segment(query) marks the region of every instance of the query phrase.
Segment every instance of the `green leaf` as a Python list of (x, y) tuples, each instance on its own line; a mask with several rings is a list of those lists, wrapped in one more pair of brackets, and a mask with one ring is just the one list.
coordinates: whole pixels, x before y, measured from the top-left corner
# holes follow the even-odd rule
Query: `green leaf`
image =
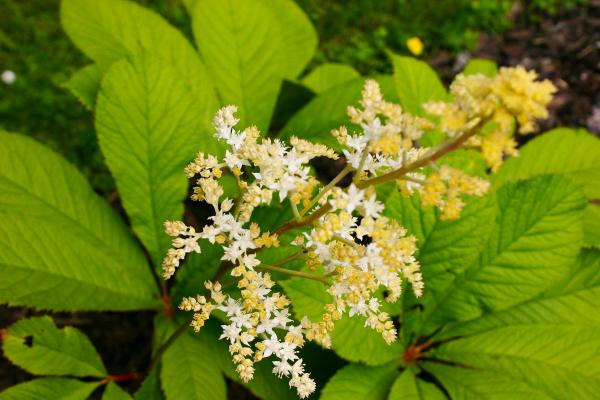
[(119, 386), (113, 382), (109, 382), (103, 394), (102, 399), (105, 400), (131, 400), (132, 398), (128, 393)]
[(421, 317), (421, 310), (414, 305), (422, 303), (426, 309), (435, 304), (453, 282), (456, 276), (464, 272), (466, 268), (477, 261), (479, 253), (485, 246), (492, 231), (497, 206), (495, 198), (492, 194), (482, 198), (470, 198), (457, 221), (442, 221), (438, 210), (430, 209), (424, 210), (421, 206), (418, 196), (404, 197), (395, 189), (386, 201), (386, 215), (399, 221), (417, 240), (418, 251), (417, 258), (420, 262), (425, 286), (423, 298), (417, 299), (410, 293), (405, 293), (401, 300), (407, 313), (403, 316), (402, 337), (406, 343), (412, 341), (412, 332)]
[(198, 0), (194, 6), (192, 22), (195, 39), (200, 53), (215, 82), (223, 104), (234, 104), (238, 106), (238, 115), (242, 127), (254, 124), (263, 132), (267, 132), (280, 88), (284, 78), (295, 78), (303, 70), (315, 51), (317, 40), (315, 31), (307, 17), (295, 3), (289, 0)]
[(31, 400), (50, 399), (73, 400), (85, 400), (94, 390), (99, 384), (98, 382), (83, 382), (78, 380), (62, 378), (38, 378), (11, 387), (0, 393), (0, 400)]
[[(361, 91), (364, 85), (364, 79), (360, 78), (332, 88), (320, 94), (314, 98), (303, 108), (293, 116), (281, 132), (281, 138), (288, 141), (291, 136), (296, 136), (300, 138), (325, 144), (336, 149), (341, 148), (338, 142), (330, 133), (331, 129), (338, 128), (342, 125), (347, 125), (350, 132), (354, 129), (347, 115), (347, 106), (356, 104), (361, 97)], [(381, 76), (376, 78), (380, 85), (385, 99), (389, 101), (397, 101), (392, 76)]]
[(591, 247), (600, 248), (600, 204), (591, 203), (587, 205), (585, 210), (583, 219), (584, 221), (584, 245), (587, 247)]
[[(226, 389), (224, 379), (219, 369), (215, 367), (216, 353), (214, 349), (214, 343), (192, 337), (192, 333), (184, 333), (169, 347), (162, 357), (162, 365), (160, 373), (161, 383), (168, 400), (213, 400), (226, 399)], [(171, 331), (175, 329), (172, 325)], [(203, 335), (202, 332), (196, 335)]]
[[(130, 218), (132, 227), (152, 256), (155, 265), (159, 267), (171, 241), (164, 231), (163, 221), (181, 219), (183, 212), (183, 201), (187, 195), (188, 181), (183, 171), (185, 165), (191, 161), (204, 140), (198, 133), (201, 126), (201, 116), (195, 111), (196, 102), (187, 87), (178, 79), (177, 72), (167, 64), (148, 55), (142, 55), (117, 62), (109, 70), (104, 77), (97, 104), (96, 126), (100, 146), (110, 170), (114, 177), (125, 208)], [(215, 151), (215, 147), (208, 147), (205, 142), (204, 150)]]
[(546, 396), (540, 391), (531, 388), (521, 382), (513, 380), (509, 376), (482, 371), (476, 369), (452, 367), (439, 363), (424, 363), (423, 366), (430, 372), (434, 374), (444, 387), (449, 394), (452, 400), (503, 400), (507, 399), (516, 400), (548, 400), (557, 398)]
[[(369, 365), (380, 365), (401, 358), (402, 348), (398, 341), (389, 345), (385, 342), (380, 334), (371, 329), (364, 326), (365, 318), (357, 316), (351, 317), (346, 316), (339, 321), (337, 321), (332, 336), (332, 347), (340, 356), (350, 361), (363, 362)], [(332, 297), (327, 293), (323, 284), (317, 281), (299, 278), (294, 278), (279, 282), (292, 302), (293, 310), (298, 320), (306, 316), (313, 322), (319, 321), (324, 312), (324, 306), (332, 301)]]
[(497, 74), (498, 70), (498, 66), (494, 61), (486, 59), (480, 58), (471, 58), (466, 65), (462, 72), (462, 73), (466, 75), (481, 74), (485, 75), (489, 77), (493, 77)]
[(96, 103), (96, 95), (97, 95), (102, 77), (102, 71), (96, 64), (92, 64), (78, 70), (64, 85), (88, 110), (93, 111)]
[[(542, 135), (529, 142), (520, 149), (519, 156), (509, 159), (494, 178), (495, 187), (499, 187), (510, 181), (516, 181), (543, 174), (560, 174), (566, 176), (582, 187), (588, 200), (600, 200), (600, 140), (586, 131), (581, 129), (558, 128)], [(585, 245), (600, 247), (600, 231), (597, 207), (589, 205), (584, 220)]]
[(129, 233), (125, 225), (104, 200), (97, 196), (81, 174), (62, 158), (30, 138), (0, 131), (0, 303), (56, 310), (132, 310), (158, 307), (155, 285), (143, 253)]
[(78, 0), (62, 0), (60, 13), (63, 27), (76, 46), (97, 63), (100, 70), (106, 71), (110, 65), (126, 56), (134, 54), (147, 53), (173, 66), (176, 71), (174, 78), (181, 80), (191, 87), (196, 97), (195, 109), (205, 123), (204, 132), (210, 134), (209, 124), (218, 106), (215, 90), (212, 81), (198, 55), (187, 39), (176, 29), (167, 23), (160, 15), (133, 2), (125, 0), (104, 0), (100, 1)]
[(398, 97), (403, 108), (412, 114), (419, 115), (425, 115), (421, 105), (429, 101), (443, 101), (448, 100), (448, 95), (436, 72), (425, 62), (411, 57), (401, 56), (391, 53), (389, 53), (394, 69), (394, 81)]
[(369, 367), (358, 364), (350, 364), (337, 372), (326, 385), (322, 392), (321, 400), (345, 400), (349, 399), (358, 400), (385, 400), (395, 379), (398, 375), (398, 371), (396, 366), (392, 364), (383, 365), (378, 367)]
[(437, 299), (434, 306), (425, 309), (425, 315), (434, 323), (427, 328), (432, 330), (439, 323), (475, 318), (483, 313), (506, 308), (542, 292), (563, 276), (576, 256), (582, 243), (582, 216), (585, 202), (578, 188), (567, 179), (560, 176), (541, 176), (527, 181), (506, 185), (497, 192), (498, 208), (497, 222), (488, 244), (476, 262), (456, 278)]
[(446, 400), (446, 397), (441, 390), (434, 385), (420, 379), (410, 370), (406, 368), (395, 381), (391, 389), (388, 400)]
[(8, 328), (4, 338), (3, 345), (4, 355), (14, 364), (36, 375), (68, 375), (80, 377), (105, 377), (107, 373), (100, 357), (92, 344), (85, 334), (72, 327), (57, 328), (52, 319), (47, 316), (27, 318), (19, 321)]
[(134, 400), (164, 400), (165, 398), (160, 386), (159, 371), (159, 367), (154, 367), (143, 381), (141, 385), (134, 395)]
[(517, 181), (544, 174), (560, 174), (566, 176), (584, 188), (584, 192), (588, 199), (600, 199), (600, 147), (600, 139), (581, 129), (558, 128), (538, 136), (519, 149), (519, 156), (508, 159), (494, 178), (494, 186), (499, 187), (510, 181)]
[(360, 78), (360, 74), (355, 69), (348, 65), (333, 63), (326, 63), (318, 66), (310, 72), (307, 76), (302, 79), (302, 83), (316, 93), (321, 93), (341, 84), (346, 83), (355, 79)]
[(600, 306), (600, 251), (595, 250), (584, 252), (560, 282), (542, 294), (524, 300), (506, 309), (485, 314), (479, 318), (464, 322), (453, 324), (433, 339), (438, 340), (451, 339), (434, 351), (433, 357), (448, 363), (459, 364), (451, 367), (431, 364), (425, 368), (436, 375), (455, 398), (470, 398), (467, 393), (475, 393), (482, 399), (499, 398), (509, 390), (523, 395), (513, 398), (525, 398), (526, 393), (536, 398), (568, 399), (579, 398), (594, 398), (600, 389), (600, 315), (597, 311)]

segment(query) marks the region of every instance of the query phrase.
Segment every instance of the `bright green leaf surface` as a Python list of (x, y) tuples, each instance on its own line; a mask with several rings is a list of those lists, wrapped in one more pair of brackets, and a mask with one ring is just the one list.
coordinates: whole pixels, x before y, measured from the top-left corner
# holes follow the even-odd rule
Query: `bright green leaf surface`
[[(365, 318), (357, 316), (351, 317), (346, 316), (341, 320), (336, 322), (335, 328), (332, 334), (332, 347), (340, 356), (350, 361), (363, 362), (369, 365), (377, 365), (401, 358), (402, 348), (399, 341), (389, 345), (385, 342), (380, 334), (364, 326)], [(327, 293), (323, 284), (319, 282), (300, 278), (294, 278), (279, 282), (291, 300), (294, 313), (298, 320), (305, 316), (314, 322), (319, 321), (324, 312), (324, 306), (332, 301), (331, 296)]]
[(198, 150), (203, 145), (204, 150), (214, 151), (198, 133), (201, 126), (200, 116), (196, 111), (196, 102), (189, 90), (178, 77), (176, 71), (168, 65), (148, 55), (143, 55), (116, 62), (105, 75), (97, 104), (96, 126), (100, 145), (108, 166), (114, 177), (125, 208), (128, 213), (133, 228), (152, 256), (155, 264), (159, 266), (172, 239), (164, 233), (164, 221), (181, 219), (183, 212), (183, 201), (187, 195), (188, 181), (183, 171), (184, 166), (191, 161)]
[(434, 385), (428, 382), (423, 381), (415, 376), (415, 374), (409, 369), (403, 371), (393, 384), (389, 395), (388, 400), (446, 400), (446, 398), (442, 391)]
[(389, 53), (394, 69), (394, 81), (400, 103), (404, 109), (412, 114), (419, 115), (425, 115), (421, 105), (430, 101), (443, 101), (448, 100), (448, 95), (436, 72), (425, 62), (411, 57), (401, 56)]
[(102, 400), (131, 400), (132, 398), (128, 393), (115, 383), (109, 382), (103, 394)]
[(160, 59), (173, 66), (176, 72), (173, 79), (181, 80), (191, 87), (196, 97), (195, 112), (201, 115), (205, 134), (210, 134), (209, 124), (218, 106), (214, 87), (205, 67), (189, 41), (176, 29), (170, 25), (158, 14), (131, 1), (125, 0), (104, 0), (100, 1), (80, 0), (61, 0), (61, 21), (65, 30), (76, 45), (87, 55), (96, 62), (102, 71), (106, 71), (110, 65), (128, 55), (144, 53), (150, 53), (156, 61)]
[(404, 315), (402, 328), (404, 341), (413, 340), (411, 333), (421, 316), (421, 311), (413, 307), (418, 303), (424, 304), (426, 309), (436, 303), (452, 283), (457, 275), (464, 272), (467, 267), (477, 261), (478, 255), (485, 246), (492, 231), (496, 210), (496, 200), (492, 194), (482, 198), (470, 198), (459, 219), (455, 221), (441, 221), (439, 211), (432, 209), (422, 210), (418, 196), (404, 197), (395, 189), (386, 201), (386, 215), (397, 220), (407, 229), (408, 233), (416, 237), (419, 251), (417, 255), (426, 286), (423, 297), (417, 300), (408, 290), (401, 300), (405, 310), (412, 310)]
[(91, 393), (99, 384), (95, 382), (84, 382), (72, 379), (60, 378), (38, 378), (13, 386), (0, 393), (0, 400), (34, 400), (49, 399), (72, 400), (86, 400)]
[(560, 174), (568, 177), (583, 187), (586, 196), (590, 199), (600, 199), (600, 139), (581, 129), (558, 128), (543, 134), (529, 142), (519, 150), (519, 156), (510, 158), (495, 176), (494, 181), (495, 186), (499, 187), (507, 182), (527, 179), (534, 176), (546, 174)]
[[(359, 78), (341, 85), (333, 87), (317, 96), (296, 114), (290, 120), (281, 132), (282, 139), (288, 140), (292, 136), (325, 144), (333, 148), (340, 149), (340, 145), (330, 133), (333, 128), (338, 128), (342, 125), (346, 125), (351, 133), (357, 128), (350, 123), (347, 111), (348, 105), (356, 105), (361, 97), (361, 93), (365, 79)], [(376, 78), (380, 85), (385, 99), (393, 102), (397, 101), (392, 76), (382, 76)]]
[(348, 65), (333, 63), (325, 63), (312, 70), (307, 76), (302, 79), (302, 83), (316, 93), (321, 93), (338, 85), (360, 78), (360, 74), (355, 69)]
[(142, 251), (134, 241), (126, 227), (105, 201), (96, 195), (80, 173), (63, 159), (32, 139), (19, 135), (0, 132), (0, 302), (56, 310), (130, 310), (152, 308), (159, 304), (155, 297), (156, 287)]
[(192, 15), (193, 31), (199, 51), (205, 64), (214, 80), (223, 104), (235, 104), (238, 108), (240, 126), (256, 125), (263, 133), (267, 131), (283, 79), (297, 77), (311, 58), (315, 50), (317, 41), (315, 31), (308, 19), (297, 5), (290, 0), (197, 0)]
[(95, 63), (82, 68), (75, 73), (64, 85), (72, 94), (76, 96), (81, 103), (90, 111), (94, 110), (96, 101), (96, 97), (99, 89), (102, 76), (102, 71)]
[(573, 267), (558, 284), (542, 294), (523, 301), (501, 311), (492, 312), (474, 320), (453, 324), (434, 339), (457, 338), (435, 350), (435, 358), (457, 363), (474, 369), (432, 365), (426, 368), (435, 374), (455, 398), (501, 398), (502, 394), (515, 393), (514, 398), (525, 398), (527, 393), (536, 398), (570, 399), (577, 398), (594, 398), (600, 390), (600, 315), (597, 311), (600, 306), (600, 251), (595, 250), (584, 252)]
[[(558, 128), (542, 135), (529, 142), (520, 149), (519, 157), (510, 158), (495, 177), (494, 183), (498, 188), (507, 182), (520, 180), (543, 174), (559, 174), (567, 176), (582, 187), (588, 200), (600, 200), (600, 139), (581, 129), (577, 130), (565, 128)], [(599, 212), (589, 205), (584, 217), (585, 245), (600, 247), (600, 223)]]
[(582, 216), (585, 202), (578, 188), (567, 179), (559, 176), (544, 176), (505, 186), (497, 192), (499, 212), (496, 226), (487, 246), (481, 254), (479, 261), (457, 276), (455, 280), (437, 300), (436, 305), (425, 309), (426, 314), (434, 324), (427, 329), (433, 329), (435, 325), (447, 321), (470, 319), (488, 311), (504, 309), (542, 292), (563, 276), (576, 256), (582, 243)]
[(386, 399), (392, 385), (398, 374), (397, 366), (391, 364), (374, 367), (370, 367), (359, 364), (350, 364), (337, 372), (326, 385), (322, 393), (321, 400), (345, 400), (349, 399), (358, 400), (382, 400)]
[(165, 398), (160, 385), (159, 368), (161, 367), (155, 367), (148, 375), (144, 380), (138, 390), (135, 392), (134, 397), (135, 400), (164, 400)]
[(51, 318), (47, 316), (30, 318), (21, 320), (8, 328), (3, 343), (4, 355), (14, 364), (34, 374), (41, 375), (68, 375), (82, 377), (90, 376), (99, 377), (105, 377), (107, 373), (100, 357), (87, 336), (77, 329), (72, 327), (57, 328)]
[(225, 382), (220, 370), (215, 365), (216, 358), (214, 349), (215, 343), (196, 339), (191, 332), (182, 335), (171, 345), (162, 357), (162, 365), (160, 374), (162, 386), (168, 400), (213, 400), (226, 399), (226, 391)]
[(494, 61), (486, 59), (478, 58), (473, 58), (469, 60), (462, 73), (466, 75), (481, 74), (491, 77), (497, 75), (498, 70), (498, 66)]

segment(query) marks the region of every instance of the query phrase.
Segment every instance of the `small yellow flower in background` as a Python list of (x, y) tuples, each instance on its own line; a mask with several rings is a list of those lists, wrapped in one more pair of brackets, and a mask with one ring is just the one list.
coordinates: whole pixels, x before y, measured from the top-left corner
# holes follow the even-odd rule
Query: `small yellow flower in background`
[(424, 46), (423, 42), (417, 37), (411, 37), (411, 38), (407, 40), (406, 44), (410, 52), (417, 56), (418, 56), (423, 52)]

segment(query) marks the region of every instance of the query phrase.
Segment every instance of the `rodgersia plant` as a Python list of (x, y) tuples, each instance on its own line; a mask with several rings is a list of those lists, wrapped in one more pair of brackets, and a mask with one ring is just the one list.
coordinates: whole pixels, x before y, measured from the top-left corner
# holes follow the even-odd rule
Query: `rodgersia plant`
[[(302, 399), (308, 396), (316, 389), (299, 353), (305, 341), (314, 341), (327, 348), (332, 344), (331, 333), (343, 315), (366, 317), (365, 327), (377, 331), (388, 344), (397, 340), (397, 330), (375, 293), (384, 289), (386, 302), (394, 303), (400, 298), (403, 286), (410, 286), (416, 298), (423, 295), (425, 286), (416, 254), (416, 240), (399, 222), (385, 216), (385, 205), (377, 199), (376, 186), (393, 180), (405, 195), (419, 194), (423, 206), (440, 208), (442, 219), (459, 219), (465, 196), (485, 196), (490, 182), (436, 161), (464, 145), (479, 149), (491, 169), (497, 170), (505, 156), (516, 154), (512, 133), (515, 120), (520, 132), (527, 133), (535, 129), (535, 119), (547, 116), (546, 108), (556, 88), (548, 81), (536, 82), (536, 74), (519, 68), (503, 68), (494, 79), (483, 75), (459, 76), (451, 87), (453, 102), (433, 102), (425, 104), (426, 111), (441, 117), (441, 127), (447, 138), (434, 147), (420, 146), (423, 133), (435, 127), (429, 120), (405, 112), (400, 105), (385, 101), (377, 81), (366, 80), (358, 107), (348, 106), (348, 114), (355, 127), (334, 129), (332, 133), (343, 149), (341, 155), (324, 145), (292, 137), (289, 145), (277, 139), (263, 138), (255, 126), (239, 129), (235, 106), (227, 106), (219, 110), (213, 121), (215, 137), (227, 144), (223, 159), (200, 152), (185, 169), (187, 176), (195, 181), (192, 200), (207, 202), (215, 210), (205, 227), (191, 227), (179, 221), (165, 223), (166, 233), (175, 239), (163, 263), (163, 278), (172, 278), (187, 253), (201, 252), (203, 242), (217, 243), (223, 248), (221, 275), (230, 274), (205, 283), (207, 294), (184, 298), (178, 308), (193, 312), (192, 326), (197, 333), (215, 309), (225, 314), (220, 339), (226, 340), (238, 373), (244, 382), (253, 379), (254, 363), (273, 357), (273, 374), (287, 378)], [(322, 282), (334, 300), (324, 307), (321, 321), (312, 321), (306, 316), (296, 323), (291, 317), (290, 300), (277, 290), (270, 271)], [(288, 202), (294, 218), (273, 232), (265, 231), (251, 219), (254, 208), (275, 202)], [(330, 183), (323, 185), (311, 173), (310, 161), (318, 156), (335, 160), (343, 156), (348, 163)], [(261, 249), (284, 245), (293, 248), (293, 255), (271, 263), (264, 263), (259, 256)], [(218, 181), (226, 173), (233, 174), (241, 194), (235, 201), (224, 196), (225, 191)], [(300, 231), (289, 243), (281, 243), (281, 235), (292, 230)], [(237, 286), (240, 295), (223, 293), (223, 285)], [(296, 260), (303, 260), (306, 266), (301, 272), (288, 266)], [(348, 175), (353, 175), (352, 182), (347, 188), (336, 185)]]
[[(85, 334), (47, 316), (28, 318), (0, 330), (3, 353), (11, 362), (38, 377), (0, 392), (0, 400), (30, 398), (86, 398), (101, 387), (106, 399), (128, 398), (120, 382), (143, 379), (135, 399), (226, 400), (227, 379), (240, 383), (260, 399), (292, 400), (310, 394), (323, 400), (394, 399), (596, 398), (599, 391), (600, 301), (600, 189), (600, 140), (581, 129), (558, 128), (517, 146), (515, 136), (536, 131), (536, 121), (544, 118), (555, 87), (521, 67), (499, 69), (488, 60), (472, 60), (447, 90), (426, 62), (389, 53), (394, 75), (364, 77), (347, 65), (323, 64), (303, 75), (318, 41), (309, 20), (291, 0), (184, 0), (196, 46), (158, 15), (128, 0), (61, 0), (61, 20), (67, 34), (91, 60), (65, 84), (93, 114), (99, 147), (118, 188), (119, 213), (97, 194), (73, 166), (41, 144), (21, 135), (0, 131), (0, 303), (51, 312), (153, 311), (152, 340), (135, 347), (151, 356), (131, 370), (118, 370), (100, 355)], [(105, 338), (115, 339), (113, 329), (105, 329)]]

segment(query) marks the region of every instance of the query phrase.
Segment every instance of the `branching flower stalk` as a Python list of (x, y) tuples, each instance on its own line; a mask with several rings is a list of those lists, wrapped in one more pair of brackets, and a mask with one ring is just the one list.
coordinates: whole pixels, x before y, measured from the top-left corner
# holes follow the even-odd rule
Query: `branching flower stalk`
[[(323, 145), (292, 137), (289, 146), (277, 139), (261, 138), (256, 126), (237, 131), (236, 107), (223, 107), (214, 118), (215, 136), (227, 144), (223, 160), (202, 153), (184, 170), (189, 177), (197, 180), (192, 199), (208, 203), (215, 210), (209, 224), (198, 230), (179, 221), (165, 223), (166, 231), (174, 239), (163, 265), (164, 279), (172, 277), (188, 252), (199, 252), (206, 242), (222, 246), (224, 253), (219, 277), (204, 284), (208, 294), (184, 298), (178, 308), (193, 312), (192, 328), (198, 332), (215, 309), (223, 312), (227, 317), (220, 339), (227, 340), (238, 373), (244, 382), (253, 378), (255, 363), (267, 358), (273, 358), (273, 374), (287, 378), (302, 399), (315, 391), (315, 383), (306, 369), (299, 351), (306, 341), (314, 341), (327, 348), (332, 346), (331, 334), (337, 321), (346, 316), (364, 318), (364, 326), (379, 332), (387, 343), (397, 340), (397, 333), (389, 315), (381, 309), (381, 301), (396, 302), (400, 297), (404, 281), (408, 282), (415, 297), (423, 294), (424, 284), (416, 256), (416, 241), (399, 222), (384, 216), (385, 205), (376, 197), (375, 186), (393, 180), (404, 196), (419, 195), (423, 207), (437, 207), (443, 220), (459, 219), (465, 196), (484, 196), (490, 183), (443, 163), (445, 155), (463, 146), (480, 151), (492, 172), (497, 170), (506, 156), (515, 155), (514, 128), (525, 134), (535, 129), (535, 119), (547, 117), (546, 107), (555, 89), (548, 81), (539, 82), (535, 73), (519, 68), (502, 68), (496, 78), (481, 75), (459, 76), (451, 86), (452, 102), (425, 103), (424, 110), (441, 118), (438, 128), (446, 134), (446, 140), (431, 149), (420, 145), (423, 135), (436, 127), (427, 119), (405, 113), (399, 105), (385, 101), (376, 81), (366, 80), (359, 107), (348, 107), (348, 116), (360, 129), (352, 134), (343, 126), (332, 131), (342, 150), (341, 154)], [(275, 285), (270, 272), (323, 283), (333, 300), (326, 305), (319, 321), (301, 318), (299, 324), (291, 318), (289, 298), (273, 289)], [(273, 232), (265, 231), (252, 219), (255, 207), (288, 200), (294, 217)], [(338, 158), (343, 155), (348, 164), (331, 182), (323, 186), (311, 173), (309, 161), (316, 157)], [(220, 180), (225, 170), (236, 176), (241, 195), (236, 201), (226, 198)], [(278, 261), (267, 263), (261, 260), (261, 249), (282, 246), (290, 253)], [(219, 280), (228, 272), (237, 284), (237, 290), (225, 291)], [(337, 184), (352, 172), (354, 176), (350, 186), (343, 188)], [(304, 265), (299, 271), (288, 264), (299, 261)], [(294, 230), (298, 232), (293, 239), (281, 235)], [(386, 292), (385, 299), (375, 294), (381, 289)]]

